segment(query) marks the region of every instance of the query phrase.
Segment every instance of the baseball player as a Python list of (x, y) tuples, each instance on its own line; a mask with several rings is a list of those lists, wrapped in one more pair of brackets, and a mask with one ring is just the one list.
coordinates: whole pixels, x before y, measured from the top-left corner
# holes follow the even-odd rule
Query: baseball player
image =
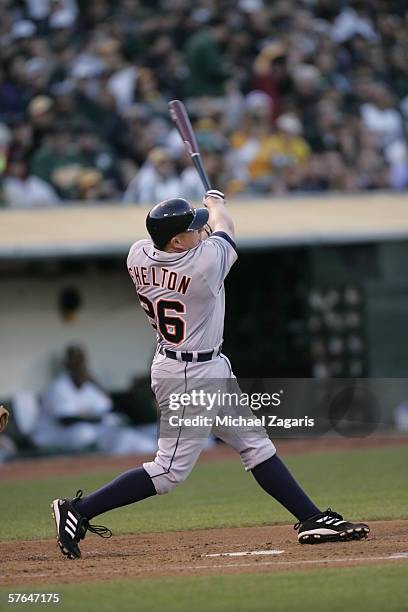
[[(51, 503), (61, 552), (72, 560), (82, 556), (78, 545), (88, 530), (104, 537), (113, 535), (106, 527), (89, 524), (91, 519), (109, 510), (170, 492), (190, 474), (210, 434), (215, 434), (239, 453), (245, 469), (251, 472), (260, 486), (297, 518), (296, 528), (300, 544), (366, 538), (370, 528), (365, 524), (348, 522), (330, 508), (322, 512), (304, 492), (278, 456), (264, 428), (250, 425), (242, 427), (215, 426), (206, 421), (193, 431), (183, 424), (185, 417), (202, 417), (208, 414), (208, 405), (183, 405), (179, 425), (169, 427), (171, 417), (177, 415), (169, 400), (199, 388), (209, 390), (215, 386), (229, 389), (238, 387), (228, 359), (221, 351), (224, 319), (224, 279), (237, 259), (233, 221), (226, 207), (223, 193), (211, 189), (204, 197), (204, 207), (195, 209), (185, 200), (180, 198), (168, 199), (154, 206), (147, 215), (146, 226), (151, 239), (138, 241), (130, 248), (127, 265), (141, 305), (157, 334), (157, 347), (151, 370), (151, 382), (160, 410), (160, 432), (156, 457), (142, 466), (125, 472), (108, 484), (83, 498), (80, 490), (74, 499), (56, 499)], [(221, 406), (214, 408), (218, 414), (227, 413), (231, 409)]]

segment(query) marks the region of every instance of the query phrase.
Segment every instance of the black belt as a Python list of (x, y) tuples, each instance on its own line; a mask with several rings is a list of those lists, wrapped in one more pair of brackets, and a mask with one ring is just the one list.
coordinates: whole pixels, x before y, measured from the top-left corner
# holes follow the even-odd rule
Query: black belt
[[(211, 360), (217, 356), (221, 353), (222, 346), (218, 346), (220, 347), (215, 351), (214, 350), (206, 352), (197, 353), (196, 359), (194, 359), (194, 352), (180, 352), (180, 359), (185, 362), (192, 362), (193, 360), (197, 362), (206, 362)], [(164, 354), (169, 358), (176, 360), (178, 360), (176, 351), (168, 350), (170, 349), (160, 348), (159, 351)]]

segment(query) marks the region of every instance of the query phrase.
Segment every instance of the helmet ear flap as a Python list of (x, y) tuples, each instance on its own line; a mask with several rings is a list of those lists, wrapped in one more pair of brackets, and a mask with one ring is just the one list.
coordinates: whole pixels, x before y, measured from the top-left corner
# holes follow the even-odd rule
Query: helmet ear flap
[(168, 240), (164, 242), (158, 242), (157, 240), (153, 243), (155, 248), (159, 250), (164, 251), (166, 247), (169, 242)]

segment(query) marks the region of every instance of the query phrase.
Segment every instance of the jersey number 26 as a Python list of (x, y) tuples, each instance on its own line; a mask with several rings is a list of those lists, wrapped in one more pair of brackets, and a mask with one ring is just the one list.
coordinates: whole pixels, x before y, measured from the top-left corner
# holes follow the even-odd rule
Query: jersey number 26
[(153, 327), (168, 341), (174, 344), (179, 344), (185, 337), (185, 320), (178, 316), (166, 314), (169, 311), (174, 311), (177, 313), (185, 313), (185, 305), (181, 302), (177, 300), (171, 300), (159, 299), (154, 303), (144, 295), (138, 294), (141, 305), (149, 319)]

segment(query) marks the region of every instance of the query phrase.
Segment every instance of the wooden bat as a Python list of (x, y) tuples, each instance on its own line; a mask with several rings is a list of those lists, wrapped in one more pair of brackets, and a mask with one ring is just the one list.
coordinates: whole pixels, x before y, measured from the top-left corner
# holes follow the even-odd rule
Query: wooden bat
[(211, 185), (208, 177), (203, 165), (197, 142), (191, 123), (184, 105), (180, 100), (171, 100), (168, 105), (170, 116), (174, 122), (185, 145), (186, 149), (192, 160), (204, 187), (205, 191), (211, 190)]

